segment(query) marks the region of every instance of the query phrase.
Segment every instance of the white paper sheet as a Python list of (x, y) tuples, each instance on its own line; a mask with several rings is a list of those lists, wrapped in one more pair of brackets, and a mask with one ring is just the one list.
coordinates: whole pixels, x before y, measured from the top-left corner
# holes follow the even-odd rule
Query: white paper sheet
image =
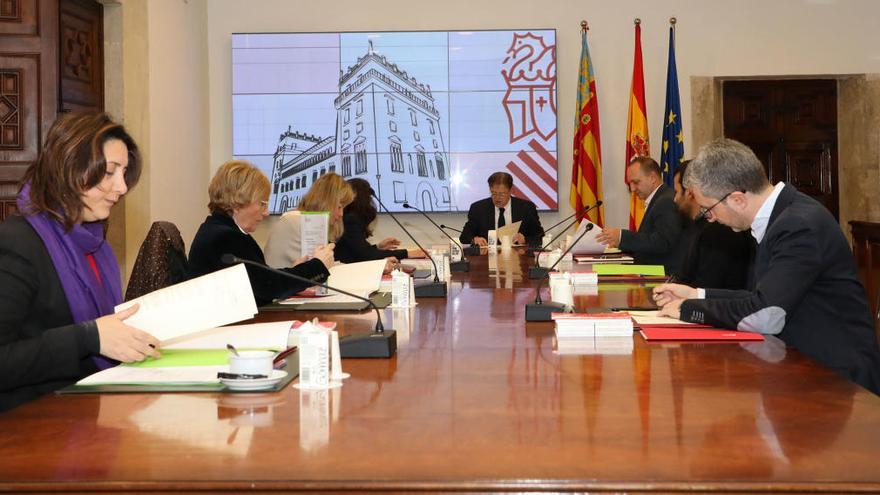
[(329, 212), (299, 212), (300, 221), (301, 256), (311, 256), (317, 248), (328, 244), (328, 234)]
[(649, 311), (627, 311), (632, 317), (636, 324), (653, 325), (685, 326), (696, 325), (696, 324), (665, 316), (658, 316), (658, 310), (651, 310)]
[[(606, 246), (595, 239), (604, 230), (599, 226), (594, 224), (594, 227), (581, 238), (570, 251), (573, 255), (584, 254), (597, 254), (604, 253)], [(583, 233), (587, 225), (593, 223), (585, 219), (580, 224), (573, 238), (576, 239)]]
[(117, 366), (95, 373), (79, 381), (76, 385), (157, 384), (175, 384), (180, 385), (214, 383), (218, 383), (217, 372), (228, 372), (229, 365), (218, 365), (216, 366), (167, 367), (146, 368), (142, 367)]
[(127, 324), (148, 332), (162, 341), (252, 318), (258, 312), (246, 270), (242, 263), (234, 266), (159, 290), (116, 306), (116, 313), (138, 302), (140, 308), (135, 314), (126, 320)]
[(286, 349), (292, 321), (275, 322), (230, 326), (211, 329), (168, 340), (162, 345), (161, 349), (225, 349), (227, 344), (231, 344), (238, 349), (270, 349), (281, 350)]
[[(340, 289), (360, 295), (368, 295), (378, 290), (382, 277), (386, 261), (383, 259), (356, 263), (340, 264), (335, 265), (329, 269), (330, 274), (326, 284), (331, 287), (336, 287)], [(333, 294), (332, 289), (329, 293)]]
[(519, 232), (519, 228), (522, 222), (518, 221), (501, 227), (496, 230), (496, 236), (498, 240), (498, 244), (501, 245), (501, 239), (505, 236), (510, 236), (512, 240), (512, 238)]

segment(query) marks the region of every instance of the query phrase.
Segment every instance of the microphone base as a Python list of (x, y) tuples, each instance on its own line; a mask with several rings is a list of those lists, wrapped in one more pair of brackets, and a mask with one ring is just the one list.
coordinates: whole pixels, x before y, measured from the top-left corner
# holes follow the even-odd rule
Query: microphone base
[(534, 303), (530, 303), (526, 305), (526, 310), (525, 317), (526, 321), (551, 321), (551, 313), (561, 313), (566, 312), (566, 306), (563, 304), (550, 301), (545, 301), (540, 304)]
[(395, 354), (397, 347), (396, 331), (387, 328), (384, 332), (358, 333), (343, 336), (339, 338), (340, 350), (340, 354), (342, 358), (390, 358)]
[(459, 261), (450, 262), (450, 271), (454, 273), (461, 272), (469, 272), (470, 265), (469, 260), (463, 259)]
[(529, 268), (528, 275), (528, 279), (542, 279), (548, 276), (549, 272), (549, 269), (545, 267), (533, 266)]
[(466, 248), (463, 249), (464, 254), (467, 255), (477, 255), (477, 256), (481, 254), (481, 250), (479, 246), (475, 245), (471, 245)]
[(414, 287), (414, 294), (416, 298), (425, 297), (447, 297), (447, 283), (440, 281), (437, 282), (431, 281), (423, 283), (417, 284)]

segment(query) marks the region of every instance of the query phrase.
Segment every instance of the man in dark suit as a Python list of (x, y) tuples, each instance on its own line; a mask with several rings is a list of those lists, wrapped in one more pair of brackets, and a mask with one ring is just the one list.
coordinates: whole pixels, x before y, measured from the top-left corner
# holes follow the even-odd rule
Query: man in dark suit
[(852, 252), (837, 222), (823, 205), (782, 182), (772, 187), (761, 163), (750, 149), (738, 141), (719, 139), (704, 146), (686, 172), (683, 183), (693, 194), (707, 220), (724, 224), (740, 231), (750, 230), (757, 244), (752, 276), (747, 290), (702, 289), (676, 284), (662, 284), (654, 289), (654, 299), (661, 308), (660, 314), (696, 323), (776, 335), (787, 344), (843, 376), (880, 395), (880, 353), (864, 289), (858, 278)]
[(723, 289), (742, 289), (746, 287), (747, 274), (750, 257), (750, 245), (749, 234), (745, 232), (734, 232), (731, 228), (721, 224), (709, 221), (699, 213), (700, 208), (694, 198), (693, 193), (682, 185), (682, 178), (689, 165), (689, 160), (680, 164), (674, 175), (674, 201), (680, 212), (684, 217), (684, 226), (675, 252), (679, 259), (677, 263), (678, 269), (675, 274), (679, 282), (695, 287), (707, 287)]
[(637, 231), (609, 227), (596, 237), (598, 241), (610, 247), (618, 247), (623, 251), (631, 253), (637, 264), (663, 264), (668, 274), (677, 270), (674, 248), (678, 241), (682, 227), (682, 218), (673, 202), (674, 192), (663, 183), (660, 168), (655, 160), (646, 156), (634, 157), (627, 167), (626, 174), (630, 191), (636, 193), (646, 204), (645, 214)]
[(512, 240), (514, 244), (540, 245), (544, 232), (538, 216), (535, 204), (530, 201), (510, 196), (513, 185), (513, 179), (510, 174), (503, 172), (495, 172), (488, 179), (491, 197), (473, 203), (470, 207), (468, 214), (468, 219), (459, 238), (462, 243), (486, 246), (487, 242), (488, 231), (516, 222), (521, 221), (519, 231)]

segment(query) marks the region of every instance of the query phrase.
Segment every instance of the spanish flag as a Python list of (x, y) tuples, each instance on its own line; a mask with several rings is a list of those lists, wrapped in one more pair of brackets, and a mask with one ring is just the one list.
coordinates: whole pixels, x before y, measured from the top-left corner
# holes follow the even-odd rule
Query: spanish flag
[[(592, 206), (602, 199), (602, 175), (599, 119), (595, 78), (587, 42), (587, 29), (586, 22), (582, 22), (582, 49), (580, 62), (573, 150), (572, 181), (570, 191), (570, 204), (580, 218), (584, 210)], [(587, 218), (601, 227), (604, 226), (603, 207), (590, 210)]]
[[(640, 20), (636, 19), (635, 24), (635, 49), (630, 101), (627, 122), (626, 167), (635, 156), (650, 156), (649, 140), (644, 86), (643, 67), (642, 61)], [(631, 193), (630, 206), (630, 215), (629, 228), (634, 231), (638, 228), (644, 215), (644, 202), (638, 198), (635, 193)]]

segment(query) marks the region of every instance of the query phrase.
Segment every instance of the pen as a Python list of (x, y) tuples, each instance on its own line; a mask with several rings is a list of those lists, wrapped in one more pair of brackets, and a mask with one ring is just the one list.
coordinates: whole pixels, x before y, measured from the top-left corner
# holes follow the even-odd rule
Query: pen
[(609, 309), (613, 312), (626, 311), (653, 311), (659, 309), (659, 308), (655, 306), (653, 307), (613, 307)]

